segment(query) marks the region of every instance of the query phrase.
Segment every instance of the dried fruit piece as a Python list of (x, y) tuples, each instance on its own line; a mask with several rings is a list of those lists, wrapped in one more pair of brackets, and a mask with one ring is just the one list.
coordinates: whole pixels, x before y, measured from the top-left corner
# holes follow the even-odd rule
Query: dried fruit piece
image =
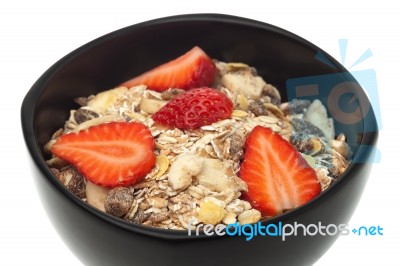
[(161, 95), (162, 100), (168, 101), (173, 99), (184, 92), (184, 90), (178, 89), (169, 89), (167, 90), (162, 92)]
[(238, 216), (238, 222), (243, 225), (246, 224), (250, 224), (258, 222), (261, 218), (261, 214), (258, 210), (252, 209), (245, 211)]
[(86, 197), (86, 185), (85, 181), (83, 177), (76, 169), (72, 167), (67, 167), (69, 168), (64, 169), (61, 171), (55, 168), (51, 168), (52, 173), (56, 176), (59, 181), (64, 185), (74, 194), (81, 199)]
[(268, 114), (267, 108), (264, 105), (261, 101), (253, 101), (249, 104), (248, 109), (248, 110), (254, 114), (256, 116), (267, 116)]
[(323, 137), (325, 136), (321, 129), (320, 129), (308, 121), (307, 121), (303, 119), (296, 118), (292, 118), (291, 121), (290, 121), (293, 127), (294, 131), (301, 133), (302, 133), (309, 136), (314, 135), (319, 137)]
[(208, 88), (197, 88), (184, 93), (172, 100), (157, 112), (153, 117), (154, 120), (162, 124), (176, 127), (182, 129), (195, 129), (205, 125), (208, 125), (223, 119), (229, 118), (233, 110), (233, 104), (226, 95), (214, 89)]
[(215, 64), (205, 52), (196, 46), (183, 55), (173, 60), (163, 64), (153, 69), (148, 71), (141, 75), (123, 83), (122, 86), (130, 87), (143, 84), (147, 86), (150, 89), (157, 91), (164, 91), (170, 88), (177, 88), (187, 90), (198, 87), (208, 86), (213, 82), (216, 70)]
[(270, 129), (259, 126), (256, 126), (247, 138), (245, 146), (245, 157), (240, 170), (240, 176), (246, 183), (248, 187), (248, 191), (245, 196), (250, 202), (254, 208), (260, 211), (265, 216), (274, 216), (279, 214), (286, 210), (295, 208), (304, 204), (318, 195), (321, 190), (315, 171), (310, 167), (302, 156), (292, 145)]
[(303, 133), (297, 133), (292, 135), (290, 140), (293, 145), (295, 146), (298, 151), (307, 155), (315, 155), (324, 151), (324, 144), (322, 138), (314, 135), (310, 135)]
[(294, 99), (289, 102), (288, 102), (281, 104), (281, 108), (284, 113), (289, 114), (298, 114), (303, 113), (307, 110), (308, 106), (312, 103), (308, 100), (300, 99)]
[(226, 212), (224, 208), (218, 205), (212, 201), (204, 201), (200, 203), (200, 208), (198, 212), (198, 219), (205, 224), (212, 224), (214, 225), (222, 221), (222, 220), (225, 216)]
[(63, 135), (58, 140), (51, 148), (52, 152), (58, 157), (67, 161), (73, 165), (90, 181), (99, 185), (113, 187), (131, 185), (141, 180), (153, 167), (155, 163), (155, 156), (153, 152), (154, 146), (154, 140), (148, 128), (140, 123), (134, 122), (130, 123), (126, 122), (113, 122), (88, 128), (87, 130)]
[(98, 114), (95, 112), (87, 109), (81, 108), (77, 110), (76, 110), (73, 114), (75, 121), (78, 124), (80, 124), (84, 122), (98, 117)]
[(134, 200), (133, 195), (130, 189), (123, 187), (116, 187), (108, 192), (107, 196), (105, 200), (105, 211), (110, 214), (117, 217), (120, 217), (124, 215), (129, 211), (132, 204)]

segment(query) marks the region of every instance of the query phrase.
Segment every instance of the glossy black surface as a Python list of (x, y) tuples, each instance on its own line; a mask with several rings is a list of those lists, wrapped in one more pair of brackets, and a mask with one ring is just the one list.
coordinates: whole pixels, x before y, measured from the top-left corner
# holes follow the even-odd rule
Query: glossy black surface
[[(338, 237), (320, 236), (307, 237), (301, 236), (291, 237), (284, 241), (277, 237), (257, 237), (247, 242), (244, 237), (189, 237), (186, 231), (161, 230), (127, 223), (121, 220), (104, 214), (85, 204), (70, 193), (54, 178), (45, 164), (42, 148), (54, 130), (62, 126), (71, 108), (76, 108), (73, 101), (75, 97), (93, 94), (110, 88), (152, 67), (178, 56), (196, 45), (202, 47), (211, 57), (226, 61), (244, 62), (257, 68), (259, 73), (267, 80), (278, 87), (285, 98), (286, 94), (286, 81), (291, 78), (327, 74), (346, 71), (339, 63), (312, 44), (293, 34), (267, 24), (231, 16), (202, 14), (164, 18), (131, 26), (106, 35), (79, 48), (57, 62), (38, 79), (24, 99), (21, 112), (23, 133), (32, 161), (33, 176), (43, 204), (54, 226), (73, 253), (86, 265), (296, 265), (309, 265), (316, 261)], [(267, 222), (304, 223), (341, 224), (349, 220), (357, 205), (368, 176), (370, 164), (358, 163), (350, 166), (345, 175), (328, 190), (306, 205)], [(355, 135), (359, 144), (373, 146), (377, 137), (376, 131), (367, 134), (349, 126), (346, 133)], [(334, 67), (330, 67), (314, 57), (319, 50), (334, 63)], [(356, 162), (365, 162), (371, 155), (368, 149), (360, 154), (354, 149)], [(362, 125), (366, 129), (366, 123), (376, 128), (376, 119), (370, 119)]]

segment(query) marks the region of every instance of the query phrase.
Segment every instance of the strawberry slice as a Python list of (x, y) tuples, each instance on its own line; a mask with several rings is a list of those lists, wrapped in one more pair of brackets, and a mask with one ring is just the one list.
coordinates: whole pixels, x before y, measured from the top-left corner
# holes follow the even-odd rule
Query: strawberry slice
[(91, 127), (76, 133), (63, 134), (52, 147), (51, 150), (56, 156), (70, 163), (76, 167), (80, 173), (93, 183), (103, 186), (111, 187), (132, 185), (140, 181), (145, 175), (151, 171), (155, 164), (154, 144), (154, 140), (149, 130), (145, 125), (135, 122), (112, 122)]
[(240, 176), (248, 185), (248, 191), (245, 196), (255, 208), (259, 210), (264, 216), (274, 216), (282, 213), (283, 211), (295, 208), (304, 204), (317, 196), (321, 192), (321, 188), (317, 178), (316, 172), (310, 167), (302, 156), (292, 145), (270, 129), (259, 126), (256, 126), (247, 138), (245, 146), (245, 153), (244, 160), (241, 165)]
[(177, 88), (187, 90), (197, 87), (208, 86), (214, 81), (214, 77), (216, 72), (216, 68), (214, 63), (208, 55), (203, 50), (196, 46), (185, 54), (173, 60), (163, 64), (136, 77), (125, 82), (121, 85), (129, 88), (133, 86), (144, 84), (151, 90), (160, 91), (164, 91), (170, 88)]
[(173, 99), (164, 106), (156, 113), (153, 116), (153, 120), (162, 124), (184, 129), (195, 129), (205, 125), (211, 124), (220, 120), (229, 118), (233, 110), (233, 103), (225, 94), (215, 89), (205, 87), (203, 88), (197, 88), (183, 93)]

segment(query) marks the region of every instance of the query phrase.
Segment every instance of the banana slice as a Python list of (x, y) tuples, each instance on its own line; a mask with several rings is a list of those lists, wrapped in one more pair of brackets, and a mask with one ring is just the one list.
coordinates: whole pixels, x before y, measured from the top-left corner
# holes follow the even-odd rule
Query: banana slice
[(168, 178), (169, 183), (171, 187), (175, 190), (181, 190), (185, 189), (192, 183), (192, 179), (199, 174), (202, 169), (204, 159), (199, 156), (191, 154), (182, 154), (177, 157), (172, 164), (169, 171)]
[(256, 100), (260, 98), (261, 94), (266, 83), (262, 78), (258, 76), (254, 76), (249, 72), (245, 72), (243, 73), (229, 73), (223, 76), (221, 80), (223, 86), (227, 88), (231, 91), (235, 93), (239, 93), (244, 95), (252, 99)]
[(314, 100), (308, 108), (305, 114), (305, 119), (307, 120), (315, 126), (319, 128), (323, 132), (325, 136), (328, 140), (332, 140), (334, 137), (334, 128), (333, 119), (328, 117), (327, 111), (325, 107), (320, 100)]
[(102, 113), (106, 112), (107, 109), (112, 105), (124, 94), (129, 90), (125, 87), (118, 87), (113, 89), (99, 93), (92, 99), (88, 102), (88, 106), (90, 106), (95, 112)]
[(205, 158), (203, 164), (201, 171), (196, 178), (200, 185), (202, 185), (208, 188), (213, 191), (219, 192), (223, 192), (229, 189), (236, 191), (240, 191), (248, 189), (243, 181), (239, 178), (229, 169), (229, 165), (225, 164), (219, 159), (213, 159)]

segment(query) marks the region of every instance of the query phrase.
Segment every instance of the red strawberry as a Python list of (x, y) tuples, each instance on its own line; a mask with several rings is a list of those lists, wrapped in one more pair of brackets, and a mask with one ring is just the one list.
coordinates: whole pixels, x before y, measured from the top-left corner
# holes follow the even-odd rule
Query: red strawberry
[(153, 120), (165, 125), (176, 127), (182, 129), (195, 129), (205, 125), (208, 125), (217, 121), (230, 117), (233, 110), (233, 104), (229, 98), (223, 93), (211, 88), (196, 88), (181, 94), (169, 102), (156, 113), (153, 116)]
[(76, 167), (88, 180), (99, 185), (111, 187), (132, 185), (140, 181), (155, 166), (154, 140), (150, 132), (147, 127), (140, 123), (134, 122), (112, 122), (91, 127), (86, 130), (79, 131), (78, 133), (70, 133), (61, 136), (56, 143), (52, 146), (51, 151), (58, 157), (67, 161)]
[(307, 163), (298, 151), (288, 142), (268, 128), (258, 126), (253, 129), (246, 140), (244, 161), (241, 163), (240, 176), (248, 185), (248, 191), (245, 196), (256, 209), (260, 210), (264, 216), (274, 216), (279, 214), (286, 210), (292, 209), (304, 204), (314, 198), (322, 191), (315, 172)]
[(163, 64), (136, 77), (125, 82), (121, 85), (129, 88), (133, 86), (144, 84), (150, 89), (157, 91), (163, 91), (172, 88), (177, 88), (186, 90), (197, 87), (208, 86), (213, 82), (216, 71), (215, 64), (205, 52), (196, 46), (185, 54), (173, 60)]

